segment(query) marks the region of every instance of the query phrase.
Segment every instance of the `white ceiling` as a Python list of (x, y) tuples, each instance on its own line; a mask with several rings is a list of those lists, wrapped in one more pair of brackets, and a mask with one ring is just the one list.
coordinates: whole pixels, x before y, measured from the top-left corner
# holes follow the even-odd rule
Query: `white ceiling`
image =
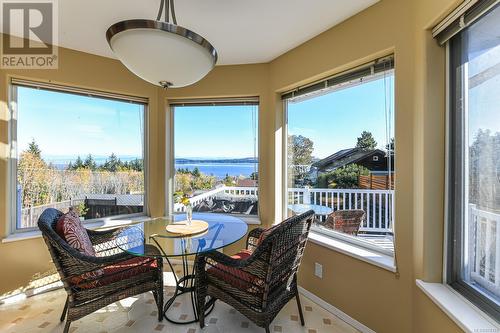
[[(219, 58), (218, 65), (255, 63), (268, 62), (280, 55), (361, 11), (377, 2), (379, 0), (176, 0), (175, 5), (178, 24), (192, 30), (206, 38), (217, 50)], [(110, 25), (121, 20), (137, 18), (156, 19), (160, 0), (59, 0), (59, 45), (65, 47), (108, 57), (113, 57), (105, 38), (105, 32)]]

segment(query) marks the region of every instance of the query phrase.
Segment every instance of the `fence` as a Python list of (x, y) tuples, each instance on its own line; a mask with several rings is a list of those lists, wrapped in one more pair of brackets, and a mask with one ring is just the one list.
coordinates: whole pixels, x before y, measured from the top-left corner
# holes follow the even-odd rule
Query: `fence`
[(62, 211), (66, 211), (75, 204), (72, 200), (68, 200), (64, 201), (58, 202), (33, 207), (21, 208), (21, 216), (17, 226), (19, 229), (24, 228), (31, 228), (37, 226), (37, 222), (39, 217), (45, 209), (50, 208), (54, 208)]
[[(343, 209), (361, 209), (365, 210), (367, 216), (360, 230), (364, 232), (389, 233), (393, 232), (393, 220), (394, 204), (393, 197), (394, 191), (390, 190), (370, 190), (348, 189), (321, 189), (293, 188), (288, 190), (288, 205), (296, 204), (317, 205), (332, 211)], [(258, 189), (255, 187), (227, 187), (223, 186), (194, 197), (190, 199), (192, 205), (194, 206), (206, 199), (213, 198), (221, 194), (226, 194), (240, 196), (258, 196)], [(182, 204), (176, 203), (174, 206), (174, 212), (184, 212), (185, 208)], [(324, 215), (319, 217), (324, 220)]]
[(394, 172), (391, 176), (387, 175), (372, 175), (374, 174), (366, 175), (358, 175), (358, 185), (360, 189), (388, 190), (394, 190), (395, 177)]
[[(394, 191), (390, 190), (371, 190), (349, 189), (323, 189), (293, 188), (288, 191), (288, 204), (298, 204), (315, 205), (323, 207), (328, 207), (331, 211), (351, 209), (360, 209), (366, 211), (366, 218), (360, 229), (361, 232), (390, 233), (393, 231), (394, 200), (393, 199)], [(323, 220), (326, 216), (320, 216)]]
[(477, 205), (469, 204), (469, 232), (468, 236), (469, 254), (469, 263), (468, 268), (471, 280), (498, 296), (500, 295), (500, 214), (497, 214), (483, 210), (477, 209)]

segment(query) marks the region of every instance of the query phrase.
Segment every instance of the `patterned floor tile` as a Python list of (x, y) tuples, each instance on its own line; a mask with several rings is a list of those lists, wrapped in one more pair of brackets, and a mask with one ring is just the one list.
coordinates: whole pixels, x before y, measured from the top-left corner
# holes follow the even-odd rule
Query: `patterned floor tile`
[[(222, 302), (217, 302), (215, 308), (207, 317), (205, 321), (206, 327), (201, 331), (198, 324), (180, 325), (175, 325), (165, 320), (158, 322), (157, 317), (158, 311), (151, 292), (119, 301), (95, 312), (73, 323), (70, 332), (75, 333), (140, 333), (144, 332), (195, 333), (263, 333), (263, 329), (255, 325), (239, 312)], [(0, 306), (0, 333), (22, 333), (35, 332), (62, 333), (65, 323), (60, 323), (59, 319), (66, 297), (65, 291), (60, 289)], [(359, 333), (357, 330), (302, 295), (302, 300), (306, 325), (301, 327), (296, 304), (293, 300), (285, 306), (270, 326), (271, 332), (282, 333)], [(169, 317), (178, 320), (188, 320), (192, 318), (192, 306), (189, 294), (185, 294), (178, 297), (168, 312)], [(166, 277), (165, 295), (174, 295), (172, 284), (175, 279)], [(166, 296), (165, 301), (170, 297)]]

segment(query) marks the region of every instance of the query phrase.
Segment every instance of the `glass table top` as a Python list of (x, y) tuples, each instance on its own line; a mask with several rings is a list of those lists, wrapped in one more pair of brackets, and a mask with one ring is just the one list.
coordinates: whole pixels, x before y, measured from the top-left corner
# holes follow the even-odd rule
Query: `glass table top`
[(161, 251), (163, 256), (168, 257), (192, 255), (196, 254), (220, 249), (234, 243), (242, 238), (246, 235), (248, 228), (247, 224), (239, 218), (232, 216), (222, 214), (208, 213), (193, 213), (193, 220), (201, 220), (207, 222), (209, 226), (207, 230), (201, 233), (185, 236), (171, 233), (166, 230), (166, 226), (173, 223), (178, 223), (185, 220), (185, 214), (180, 214), (167, 217), (157, 218), (131, 225), (120, 233), (117, 238), (119, 247), (123, 250), (131, 254), (141, 256), (153, 256), (150, 245), (154, 245)]

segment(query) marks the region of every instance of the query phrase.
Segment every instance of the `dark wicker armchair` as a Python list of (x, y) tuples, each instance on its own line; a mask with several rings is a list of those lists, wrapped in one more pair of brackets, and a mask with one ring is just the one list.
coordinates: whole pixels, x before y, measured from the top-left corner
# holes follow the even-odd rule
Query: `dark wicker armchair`
[[(64, 333), (68, 332), (71, 322), (79, 319), (103, 307), (122, 299), (145, 292), (152, 291), (158, 307), (158, 320), (162, 321), (163, 291), (163, 263), (158, 252), (158, 258), (145, 258), (133, 256), (121, 251), (118, 247), (120, 228), (104, 231), (98, 231), (86, 230), (96, 252), (96, 256), (86, 256), (73, 248), (55, 232), (56, 224), (63, 212), (50, 208), (43, 212), (38, 221), (38, 225), (43, 235), (53, 261), (57, 269), (68, 295), (61, 318), (61, 322), (67, 317)], [(158, 250), (153, 247), (150, 251)]]
[[(311, 210), (303, 214), (289, 218), (282, 223), (267, 230), (260, 228), (252, 230), (249, 234), (247, 241), (247, 249), (232, 257), (216, 252), (212, 252), (199, 256), (195, 263), (196, 277), (195, 284), (200, 327), (204, 328), (204, 315), (207, 308), (217, 299), (222, 301), (232, 306), (259, 326), (264, 328), (268, 333), (270, 324), (281, 309), (292, 298), (296, 298), (302, 326), (304, 322), (297, 286), (297, 273), (307, 240), (310, 227), (315, 213)], [(211, 296), (212, 301), (207, 303), (207, 296)]]
[(345, 234), (357, 235), (362, 224), (365, 218), (366, 214), (364, 210), (337, 210), (328, 215), (327, 219), (322, 225), (327, 228), (338, 231)]

